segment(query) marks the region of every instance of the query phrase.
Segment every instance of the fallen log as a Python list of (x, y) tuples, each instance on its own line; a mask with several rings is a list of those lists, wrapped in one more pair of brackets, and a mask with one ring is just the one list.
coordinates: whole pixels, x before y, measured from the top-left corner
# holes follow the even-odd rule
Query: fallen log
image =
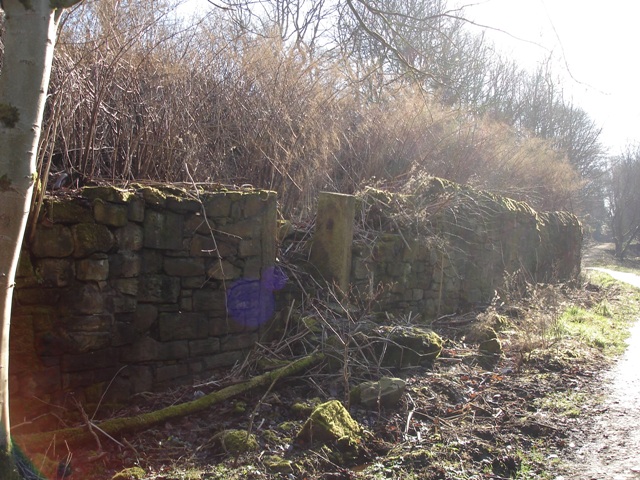
[[(310, 367), (324, 358), (323, 353), (316, 353), (292, 362), (278, 369), (270, 371), (241, 383), (235, 384), (204, 396), (192, 401), (135, 416), (111, 419), (102, 422), (95, 425), (96, 429), (110, 436), (116, 436), (135, 431), (143, 430), (155, 425), (204, 410), (216, 404), (235, 396), (260, 387), (269, 386), (282, 378), (293, 375)], [(42, 451), (57, 444), (77, 445), (91, 440), (94, 435), (87, 426), (83, 426), (40, 433), (23, 435), (14, 438), (14, 442), (26, 451), (33, 452)]]

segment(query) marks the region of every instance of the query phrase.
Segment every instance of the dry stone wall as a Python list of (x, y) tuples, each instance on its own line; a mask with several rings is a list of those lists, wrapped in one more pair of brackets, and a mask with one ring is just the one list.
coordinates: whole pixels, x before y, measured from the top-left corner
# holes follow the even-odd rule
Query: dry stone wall
[(579, 273), (582, 242), (582, 227), (576, 216), (563, 212), (537, 213), (524, 203), (461, 186), (438, 178), (432, 178), (416, 187), (414, 195), (395, 195), (370, 189), (361, 196), (359, 217), (363, 224), (361, 238), (355, 240), (352, 254), (351, 283), (356, 295), (368, 297), (376, 310), (418, 316), (425, 322), (438, 316), (490, 302), (498, 292), (505, 292), (523, 282), (560, 282), (574, 278)]
[(31, 418), (49, 404), (63, 404), (70, 392), (84, 402), (97, 402), (110, 384), (106, 398), (121, 400), (135, 393), (161, 389), (209, 375), (211, 371), (243, 360), (247, 350), (254, 346), (267, 319), (273, 314), (273, 268), (275, 260), (276, 195), (271, 191), (236, 191), (198, 192), (197, 196), (175, 189), (141, 187), (124, 190), (108, 187), (89, 187), (73, 198), (48, 198), (29, 249), (23, 253), (18, 275), (11, 331), (11, 390), (14, 413), (20, 419), (23, 413)]
[[(276, 269), (276, 193), (265, 191), (187, 191), (166, 187), (140, 186), (124, 190), (111, 187), (86, 187), (78, 195), (49, 197), (19, 267), (11, 330), (10, 371), (12, 410), (17, 422), (51, 410), (50, 405), (69, 405), (69, 395), (89, 404), (104, 400), (121, 401), (136, 393), (157, 390), (210, 377), (214, 370), (241, 362), (262, 335), (279, 302), (289, 308), (293, 297), (301, 294), (292, 281), (277, 299), (274, 293), (287, 283)], [(378, 312), (419, 316), (423, 321), (491, 300), (498, 289), (517, 278), (533, 281), (567, 280), (579, 272), (582, 226), (572, 214), (536, 212), (523, 203), (466, 188), (437, 178), (417, 185), (412, 195), (395, 195), (371, 189), (359, 198), (333, 194), (318, 203), (328, 211), (317, 214), (320, 224), (310, 257), (318, 265), (313, 274), (329, 272), (328, 282), (337, 283), (346, 295), (358, 295), (357, 304), (368, 303)]]

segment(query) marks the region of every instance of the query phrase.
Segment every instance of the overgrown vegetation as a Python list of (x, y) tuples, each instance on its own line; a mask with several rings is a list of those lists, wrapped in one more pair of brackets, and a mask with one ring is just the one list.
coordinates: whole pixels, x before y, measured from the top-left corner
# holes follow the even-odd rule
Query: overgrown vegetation
[(164, 181), (210, 181), (278, 190), (284, 213), (305, 213), (321, 188), (351, 193), (373, 178), (387, 184), (402, 183), (419, 171), (528, 200), (536, 209), (588, 208), (601, 170), (602, 149), (598, 142), (599, 130), (584, 111), (567, 101), (547, 61), (536, 72), (528, 72), (492, 52), (492, 46), (466, 28), (463, 10), (451, 10), (443, 0), (364, 0), (340, 2), (279, 0), (224, 3), (196, 17), (178, 16), (176, 0), (140, 1), (86, 0), (65, 16), (57, 52), (40, 150), (40, 174), (56, 188), (97, 180), (117, 182), (150, 179)]

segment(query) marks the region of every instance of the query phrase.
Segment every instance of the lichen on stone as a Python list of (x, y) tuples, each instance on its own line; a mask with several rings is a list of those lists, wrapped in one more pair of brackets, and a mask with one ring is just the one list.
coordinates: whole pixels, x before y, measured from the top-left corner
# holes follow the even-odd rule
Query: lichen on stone
[(231, 430), (224, 430), (216, 434), (212, 439), (214, 444), (225, 452), (231, 454), (235, 454), (244, 453), (257, 450), (259, 446), (257, 441), (255, 435), (251, 434), (244, 430), (229, 429)]

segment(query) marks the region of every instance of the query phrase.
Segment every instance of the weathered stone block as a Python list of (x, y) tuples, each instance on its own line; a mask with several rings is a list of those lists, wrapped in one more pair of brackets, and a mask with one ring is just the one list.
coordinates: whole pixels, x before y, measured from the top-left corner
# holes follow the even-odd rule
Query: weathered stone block
[(79, 388), (97, 384), (98, 383), (111, 381), (118, 370), (114, 367), (110, 367), (108, 368), (95, 368), (90, 370), (76, 371), (62, 374), (62, 387), (66, 390)]
[(128, 381), (132, 388), (132, 393), (138, 393), (151, 391), (153, 386), (153, 372), (151, 367), (143, 366), (131, 366), (123, 371), (123, 375)]
[(193, 303), (194, 311), (216, 313), (226, 313), (226, 297), (224, 292), (220, 290), (212, 290), (204, 287), (203, 289), (194, 291), (193, 296)]
[(149, 206), (158, 207), (162, 209), (166, 206), (166, 194), (160, 190), (156, 188), (150, 187), (142, 187), (139, 191), (142, 195), (146, 204)]
[(241, 351), (230, 351), (206, 357), (203, 358), (203, 365), (205, 369), (209, 370), (218, 368), (231, 366), (243, 360), (246, 354)]
[(183, 289), (202, 289), (207, 282), (207, 280), (204, 275), (192, 277), (181, 277), (181, 285)]
[(66, 330), (73, 332), (86, 332), (95, 333), (99, 332), (106, 333), (110, 332), (114, 321), (112, 314), (96, 314), (94, 315), (86, 315), (69, 317), (65, 321)]
[(171, 380), (182, 377), (186, 377), (189, 373), (188, 365), (184, 364), (179, 364), (175, 365), (161, 366), (156, 369), (156, 382), (163, 382)]
[(205, 274), (204, 261), (202, 258), (195, 258), (187, 257), (185, 258), (165, 258), (164, 263), (164, 270), (166, 274), (174, 276), (186, 277), (195, 276), (201, 276)]
[(83, 281), (103, 281), (107, 279), (109, 274), (109, 265), (108, 256), (104, 254), (94, 254), (89, 258), (78, 260), (76, 263), (76, 279)]
[(220, 338), (220, 345), (223, 352), (253, 348), (258, 340), (258, 335), (254, 333), (246, 333), (244, 334), (239, 334), (231, 335), (224, 337)]
[(218, 260), (210, 263), (207, 269), (206, 273), (208, 277), (218, 280), (234, 280), (240, 277), (242, 273), (241, 269), (226, 260)]
[(183, 225), (183, 216), (172, 212), (161, 212), (147, 209), (145, 213), (144, 226), (144, 246), (148, 248), (175, 250), (180, 250), (182, 247)]
[(87, 186), (82, 189), (81, 193), (84, 197), (92, 200), (99, 199), (104, 201), (124, 204), (130, 201), (135, 194), (136, 193), (112, 186)]
[(74, 250), (74, 240), (70, 229), (65, 226), (56, 224), (48, 227), (38, 225), (31, 249), (32, 254), (36, 257), (48, 257), (61, 258), (70, 256)]
[(260, 255), (261, 253), (261, 243), (257, 238), (252, 240), (242, 240), (239, 242), (238, 253), (239, 258), (243, 258)]
[(373, 382), (365, 382), (352, 389), (350, 393), (350, 404), (360, 404), (367, 408), (378, 408), (378, 406), (386, 408), (392, 408), (399, 402), (406, 388), (406, 382), (399, 378), (382, 377), (379, 381)]
[(322, 192), (319, 197), (316, 224), (310, 258), (312, 263), (322, 278), (331, 284), (335, 284), (343, 292), (348, 292), (353, 236), (353, 225), (355, 214), (355, 196), (324, 192)]
[(196, 233), (199, 233), (205, 235), (210, 234), (212, 230), (216, 228), (214, 220), (205, 221), (201, 213), (196, 213), (186, 216), (184, 225), (184, 229), (185, 235), (191, 236)]
[(202, 207), (199, 201), (192, 198), (180, 197), (172, 195), (167, 195), (166, 208), (177, 213), (191, 213), (200, 211)]
[(128, 295), (118, 293), (109, 297), (110, 303), (110, 308), (115, 314), (130, 313), (135, 312), (137, 307), (137, 301), (136, 297)]
[(187, 341), (173, 341), (160, 344), (159, 353), (157, 360), (176, 360), (188, 358), (189, 354), (189, 347)]
[(133, 222), (137, 222), (140, 223), (144, 221), (145, 203), (144, 199), (140, 196), (137, 195), (130, 198), (128, 205), (128, 219)]
[(112, 281), (111, 283), (115, 290), (120, 293), (126, 295), (135, 296), (138, 294), (139, 286), (139, 282), (137, 278), (123, 278)]
[(100, 199), (96, 199), (94, 202), (94, 216), (97, 223), (115, 227), (124, 227), (128, 222), (128, 209), (127, 205), (116, 204), (104, 201)]
[(145, 275), (140, 278), (138, 301), (142, 302), (163, 303), (176, 303), (178, 299), (180, 290), (180, 279), (163, 275)]
[(116, 321), (113, 330), (113, 337), (111, 341), (111, 346), (115, 347), (119, 347), (132, 344), (136, 336), (136, 332), (134, 326), (131, 324), (120, 321)]
[(344, 442), (343, 449), (355, 445), (362, 434), (362, 430), (358, 423), (351, 417), (349, 413), (339, 400), (333, 400), (328, 402), (318, 405), (313, 411), (301, 429), (297, 436), (301, 439), (307, 442)]
[(67, 259), (49, 258), (42, 259), (36, 260), (36, 274), (42, 283), (43, 286), (56, 287), (63, 287), (69, 285), (74, 279), (73, 261)]
[(221, 232), (221, 236), (227, 236), (239, 239), (249, 239), (257, 237), (260, 231), (261, 223), (254, 219), (252, 220), (244, 220), (218, 227), (217, 231)]
[(64, 295), (64, 304), (69, 306), (71, 310), (81, 314), (91, 315), (92, 314), (99, 314), (105, 312), (105, 295), (97, 284), (85, 284), (78, 288), (74, 288), (73, 290), (67, 290)]
[(84, 223), (72, 226), (71, 230), (74, 242), (74, 251), (73, 253), (75, 257), (86, 257), (97, 252), (108, 252), (115, 246), (115, 239), (113, 235), (106, 226), (97, 224)]
[(22, 249), (16, 273), (16, 277), (20, 283), (19, 282), (19, 286), (34, 286), (30, 281), (37, 280), (35, 273), (35, 269), (31, 257), (30, 252), (24, 249)]
[(191, 240), (190, 249), (190, 255), (198, 257), (206, 257), (223, 258), (237, 254), (238, 250), (237, 242), (240, 240), (231, 242), (230, 239), (223, 240), (219, 238), (215, 238), (210, 235), (194, 235)]
[(218, 317), (220, 316), (211, 318), (209, 325), (209, 335), (214, 336), (220, 336), (248, 332), (257, 330), (257, 326), (255, 325), (248, 327), (244, 321), (237, 321), (230, 317)]
[(217, 338), (208, 338), (200, 340), (194, 340), (189, 342), (190, 356), (192, 357), (196, 357), (214, 354), (220, 352), (220, 340)]
[(109, 278), (134, 278), (139, 276), (142, 270), (142, 261), (141, 257), (138, 253), (127, 251), (123, 251), (116, 254), (110, 255), (109, 259), (110, 267)]
[(184, 313), (161, 313), (158, 319), (160, 340), (164, 342), (175, 340), (190, 340), (206, 338), (208, 335), (208, 320), (206, 314), (202, 313)]
[(138, 225), (131, 223), (129, 223), (124, 226), (116, 230), (115, 233), (119, 250), (123, 250), (135, 252), (141, 250), (144, 244), (144, 235), (143, 228)]
[(221, 217), (228, 217), (230, 213), (230, 209), (232, 201), (224, 192), (219, 194), (213, 194), (208, 198), (204, 201), (204, 205), (206, 213), (208, 217), (216, 218)]
[(96, 351), (111, 346), (112, 333), (90, 332), (70, 332), (68, 335), (75, 345), (75, 351), (80, 353)]
[(133, 343), (133, 345), (123, 348), (121, 358), (122, 362), (129, 363), (141, 363), (153, 361), (159, 359), (159, 355), (162, 345), (161, 343), (148, 336), (145, 336)]
[(247, 217), (259, 216), (266, 209), (268, 204), (271, 199), (270, 197), (275, 193), (273, 192), (264, 191), (253, 194), (246, 194), (244, 201), (244, 216)]
[(62, 372), (73, 372), (91, 370), (96, 370), (109, 367), (114, 367), (117, 363), (117, 357), (113, 349), (105, 349), (103, 350), (95, 351), (73, 355), (64, 355), (62, 359)]
[(162, 268), (164, 257), (160, 251), (154, 250), (146, 249), (142, 251), (142, 259), (141, 272), (147, 274), (154, 274), (162, 272)]
[(261, 275), (264, 266), (273, 265), (273, 262), (264, 264), (261, 257), (255, 256), (245, 259), (243, 273), (243, 277), (247, 279), (259, 279)]
[(79, 223), (90, 223), (94, 221), (91, 205), (85, 200), (80, 198), (66, 199), (49, 198), (44, 201), (45, 209), (45, 217), (50, 221), (54, 223), (72, 224)]
[(187, 312), (192, 312), (193, 310), (193, 300), (190, 296), (188, 297), (181, 295), (180, 302), (180, 311)]
[(133, 325), (136, 333), (141, 334), (149, 331), (152, 325), (154, 324), (158, 317), (158, 309), (155, 305), (149, 304), (139, 304), (133, 316)]

